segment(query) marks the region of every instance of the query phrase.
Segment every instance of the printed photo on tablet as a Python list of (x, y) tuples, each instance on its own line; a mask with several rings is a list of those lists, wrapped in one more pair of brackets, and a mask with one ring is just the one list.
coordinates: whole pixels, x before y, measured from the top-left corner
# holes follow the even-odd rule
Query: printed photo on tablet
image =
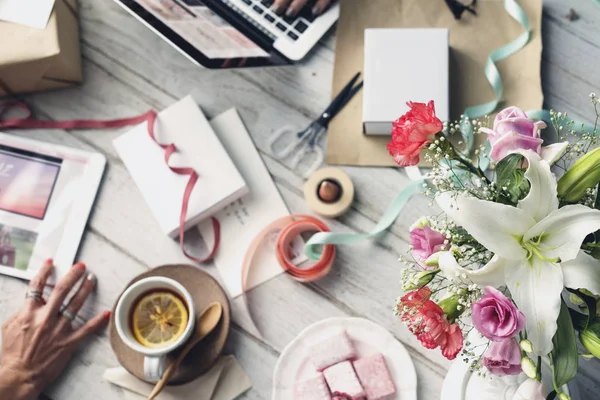
[(46, 259), (51, 258), (55, 261), (57, 277), (63, 276), (73, 263), (104, 169), (105, 159), (99, 154), (12, 136), (0, 133), (0, 273), (24, 279), (31, 279)]
[(57, 178), (60, 170), (61, 159), (46, 156), (27, 151), (0, 145), (0, 209), (43, 220)]

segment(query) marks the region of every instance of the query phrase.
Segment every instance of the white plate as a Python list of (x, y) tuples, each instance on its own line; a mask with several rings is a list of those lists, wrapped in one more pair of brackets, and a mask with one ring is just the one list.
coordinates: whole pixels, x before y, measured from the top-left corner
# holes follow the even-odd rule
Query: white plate
[(272, 400), (293, 400), (295, 383), (314, 374), (315, 370), (312, 364), (305, 354), (305, 343), (315, 336), (335, 328), (345, 329), (356, 348), (359, 357), (363, 357), (378, 353), (383, 353), (393, 381), (397, 389), (397, 395), (389, 400), (417, 400), (417, 377), (411, 358), (404, 346), (390, 333), (384, 328), (368, 320), (359, 318), (332, 318), (315, 323), (301, 332), (283, 351), (275, 367)]

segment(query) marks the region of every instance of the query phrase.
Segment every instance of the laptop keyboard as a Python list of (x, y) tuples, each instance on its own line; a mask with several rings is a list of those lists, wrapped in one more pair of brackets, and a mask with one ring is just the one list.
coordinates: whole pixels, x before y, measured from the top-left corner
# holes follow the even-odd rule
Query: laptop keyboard
[(279, 16), (271, 11), (270, 8), (273, 4), (273, 0), (230, 0), (225, 3), (235, 4), (239, 10), (252, 16), (254, 20), (259, 20), (261, 24), (273, 34), (277, 36), (285, 35), (290, 40), (295, 41), (299, 39), (301, 35), (305, 33), (316, 17), (312, 13), (311, 1), (297, 16), (292, 17), (284, 16)]

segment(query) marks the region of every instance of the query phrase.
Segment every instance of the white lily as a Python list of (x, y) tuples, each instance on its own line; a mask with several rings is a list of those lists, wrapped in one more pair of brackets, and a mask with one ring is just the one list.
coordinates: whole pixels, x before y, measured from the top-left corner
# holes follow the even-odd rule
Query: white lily
[(556, 331), (563, 287), (576, 289), (585, 288), (596, 294), (600, 294), (600, 262), (580, 250), (581, 244), (587, 235), (600, 229), (600, 211), (581, 205), (570, 205), (560, 208), (557, 196), (557, 181), (548, 163), (532, 150), (516, 151), (527, 158), (529, 166), (525, 174), (530, 183), (530, 190), (527, 196), (518, 203), (517, 207), (486, 201), (460, 194), (448, 192), (439, 194), (436, 201), (443, 210), (456, 224), (461, 226), (480, 243), (495, 254), (491, 261), (478, 270), (467, 270), (459, 265), (451, 252), (444, 252), (439, 259), (440, 270), (450, 279), (467, 279), (480, 286), (507, 286), (517, 306), (525, 316), (527, 333), (536, 355), (547, 355), (552, 349), (552, 339)]

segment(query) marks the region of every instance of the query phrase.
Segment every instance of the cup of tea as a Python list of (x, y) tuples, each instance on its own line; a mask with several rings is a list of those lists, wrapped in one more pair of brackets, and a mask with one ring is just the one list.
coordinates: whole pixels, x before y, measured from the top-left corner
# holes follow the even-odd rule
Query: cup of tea
[(125, 290), (117, 304), (115, 312), (115, 323), (116, 329), (123, 342), (133, 350), (144, 355), (144, 372), (146, 380), (153, 382), (160, 380), (166, 368), (166, 356), (170, 353), (184, 344), (190, 337), (193, 332), (196, 318), (193, 300), (189, 292), (178, 282), (172, 279), (164, 277), (149, 277), (136, 282)]

